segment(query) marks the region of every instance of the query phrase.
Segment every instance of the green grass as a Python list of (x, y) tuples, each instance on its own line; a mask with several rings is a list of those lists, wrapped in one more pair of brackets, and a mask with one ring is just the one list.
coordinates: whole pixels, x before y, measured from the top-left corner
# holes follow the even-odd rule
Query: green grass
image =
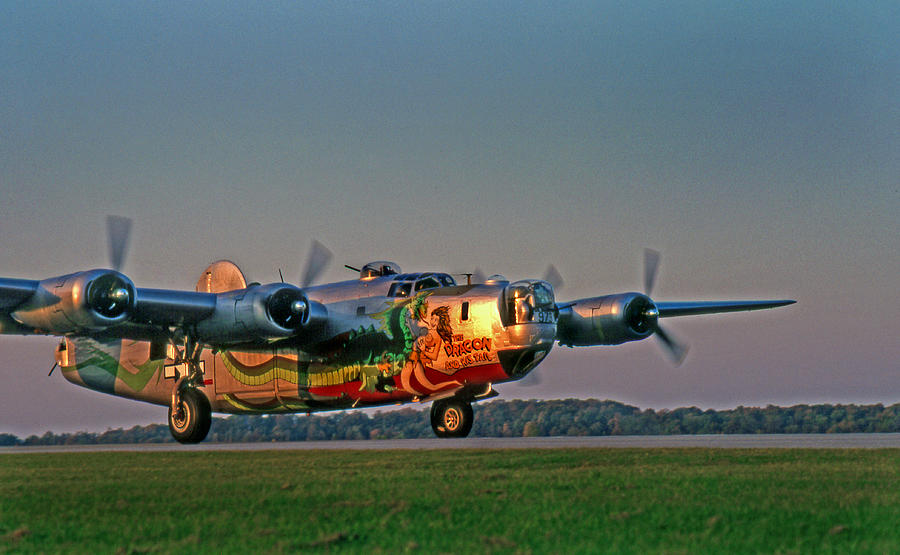
[(453, 552), (793, 553), (900, 552), (900, 450), (581, 449), (565, 450), (302, 451), (18, 454), (0, 456), (0, 552), (95, 552), (116, 553), (217, 552)]

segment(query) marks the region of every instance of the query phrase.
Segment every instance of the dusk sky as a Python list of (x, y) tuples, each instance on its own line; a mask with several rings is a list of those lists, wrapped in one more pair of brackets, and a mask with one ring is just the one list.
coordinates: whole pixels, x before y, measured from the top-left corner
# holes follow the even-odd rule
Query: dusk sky
[[(793, 298), (799, 304), (770, 311), (664, 320), (665, 328), (692, 348), (682, 366), (673, 368), (654, 339), (614, 347), (556, 348), (539, 369), (537, 386), (500, 385), (502, 398), (601, 398), (652, 408), (900, 402), (900, 4), (894, 2), (328, 2), (263, 4), (204, 2), (3, 2), (0, 13), (0, 276), (36, 279), (108, 265), (104, 217), (115, 213), (135, 220), (125, 271), (140, 287), (192, 289), (209, 261), (233, 259), (252, 281), (298, 281), (312, 239), (319, 239), (336, 255), (320, 282), (354, 277), (342, 265), (394, 259), (404, 270), (501, 273), (512, 279), (541, 276), (552, 262), (566, 280), (559, 301), (642, 289), (642, 248), (662, 251), (662, 265), (653, 294), (656, 301)], [(115, 428), (166, 420), (166, 408), (83, 390), (50, 371), (55, 338), (2, 336), (0, 342), (0, 433), (26, 434)]]

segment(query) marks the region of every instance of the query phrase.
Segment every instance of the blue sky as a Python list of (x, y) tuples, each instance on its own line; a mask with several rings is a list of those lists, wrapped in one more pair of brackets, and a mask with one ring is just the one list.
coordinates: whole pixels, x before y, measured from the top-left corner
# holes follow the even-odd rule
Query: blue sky
[[(672, 369), (653, 340), (612, 348), (556, 349), (540, 368), (539, 386), (501, 386), (504, 397), (600, 397), (655, 407), (900, 401), (900, 343), (896, 339), (900, 261), (900, 48), (897, 3), (670, 3), (554, 2), (278, 3), (249, 7), (239, 3), (6, 3), (0, 9), (4, 30), (0, 35), (0, 276), (40, 278), (106, 264), (104, 217), (112, 213), (134, 218), (133, 242), (124, 270), (139, 286), (191, 288), (208, 261), (230, 257), (255, 281), (276, 281), (279, 268), (297, 278), (313, 237), (336, 253), (325, 280), (350, 277), (340, 266), (390, 258), (407, 270), (471, 271), (475, 267), (516, 278), (541, 276), (550, 262), (566, 277), (561, 300), (641, 289), (641, 250), (649, 246), (664, 253), (656, 299), (796, 298), (800, 303), (777, 311), (670, 320), (666, 329), (692, 346), (684, 366)], [(46, 372), (52, 363), (53, 339), (4, 337), (0, 339), (0, 432), (94, 429), (165, 420), (165, 409), (84, 391)]]

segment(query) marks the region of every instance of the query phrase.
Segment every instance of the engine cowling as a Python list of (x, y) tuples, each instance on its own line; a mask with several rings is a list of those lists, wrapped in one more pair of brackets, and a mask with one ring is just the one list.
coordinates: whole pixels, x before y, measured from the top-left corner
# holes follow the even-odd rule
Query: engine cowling
[(287, 337), (295, 334), (302, 329), (313, 325), (325, 316), (325, 308), (317, 303), (309, 301), (301, 289), (289, 284), (275, 283), (266, 285), (256, 285), (243, 289), (221, 293), (216, 295), (216, 307), (212, 315), (197, 324), (197, 332), (202, 341), (215, 344), (242, 343)]
[(561, 309), (557, 326), (557, 339), (561, 344), (570, 346), (613, 345), (644, 339), (653, 334), (656, 329), (659, 315), (657, 307), (648, 296), (638, 293), (624, 293), (578, 300), (571, 305)]
[(55, 334), (66, 334), (84, 330), (96, 331), (123, 323), (128, 320), (133, 311), (135, 303), (135, 286), (127, 276), (112, 270), (95, 269), (47, 279), (40, 281), (34, 294), (11, 314), (14, 319), (24, 325), (37, 330)]

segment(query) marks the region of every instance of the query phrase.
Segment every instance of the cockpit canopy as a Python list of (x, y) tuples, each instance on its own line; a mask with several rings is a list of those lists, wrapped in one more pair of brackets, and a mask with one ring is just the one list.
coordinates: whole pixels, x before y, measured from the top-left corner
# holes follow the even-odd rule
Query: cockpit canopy
[(370, 279), (385, 276), (399, 274), (401, 270), (396, 263), (388, 261), (374, 261), (364, 265), (360, 271), (360, 279)]
[(450, 275), (442, 273), (432, 273), (422, 273), (400, 274), (394, 277), (395, 282), (392, 284), (388, 294), (389, 297), (409, 297), (410, 295), (423, 290), (434, 289), (441, 287), (451, 287), (456, 285), (455, 281)]

